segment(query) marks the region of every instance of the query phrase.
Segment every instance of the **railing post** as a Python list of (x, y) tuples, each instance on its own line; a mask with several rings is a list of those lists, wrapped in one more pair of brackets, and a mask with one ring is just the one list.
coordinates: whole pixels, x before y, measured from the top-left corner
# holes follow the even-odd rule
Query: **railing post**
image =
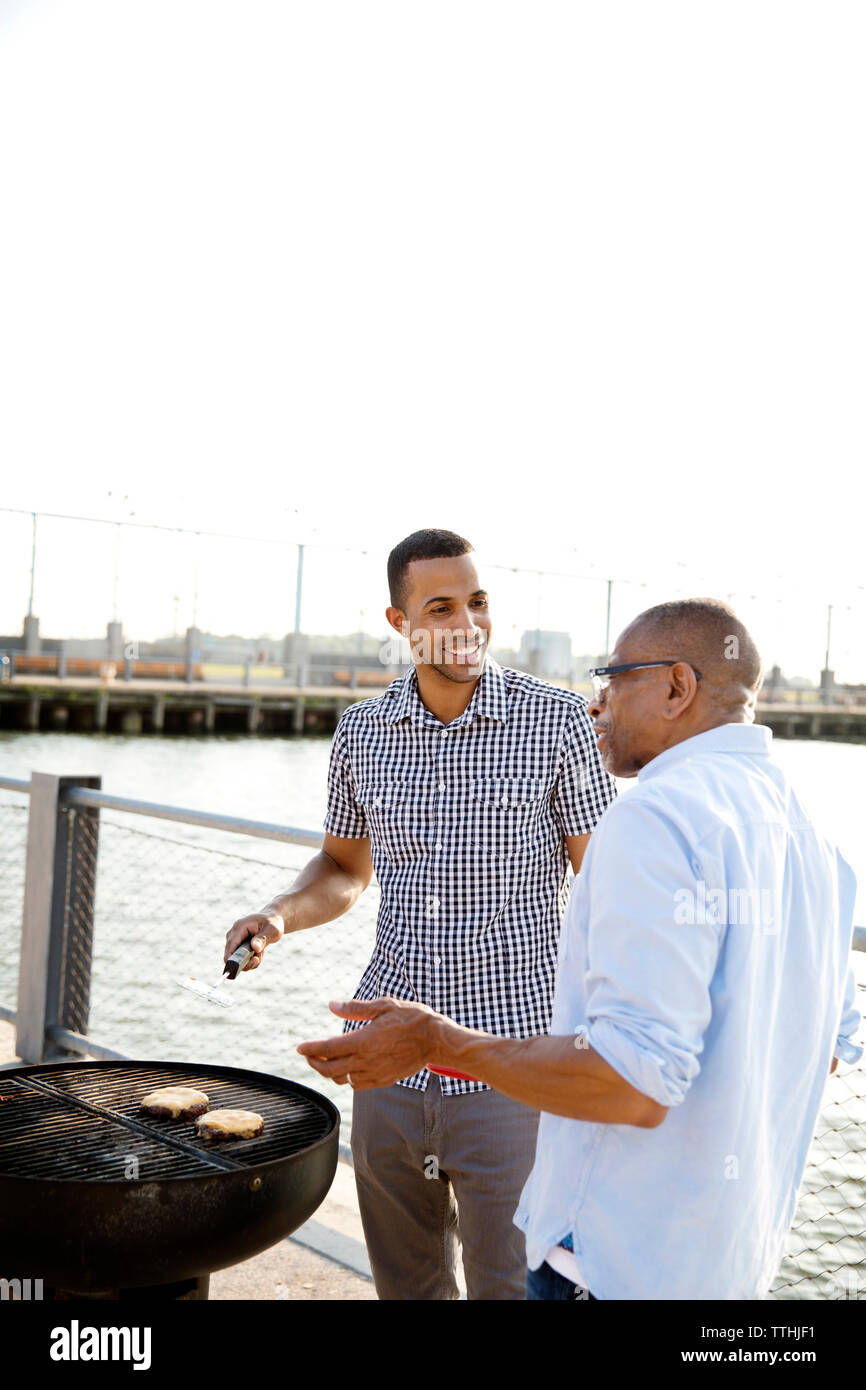
[(49, 1030), (56, 1026), (86, 1033), (88, 1016), (98, 822), (98, 810), (63, 807), (61, 794), (70, 785), (100, 790), (100, 776), (64, 776), (35, 772), (31, 776), (17, 1015), (16, 1053), (26, 1062), (35, 1063), (63, 1054), (50, 1039)]

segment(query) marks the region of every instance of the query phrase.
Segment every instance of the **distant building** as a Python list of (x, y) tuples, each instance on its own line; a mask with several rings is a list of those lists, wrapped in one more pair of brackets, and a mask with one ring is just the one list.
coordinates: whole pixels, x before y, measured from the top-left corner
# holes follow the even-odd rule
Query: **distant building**
[(776, 696), (786, 691), (814, 691), (816, 687), (815, 682), (805, 677), (799, 676), (786, 677), (779, 665), (774, 665), (765, 673), (759, 696), (762, 700), (773, 702)]
[(571, 674), (571, 638), (569, 633), (535, 629), (523, 632), (517, 658), (519, 668), (544, 678), (559, 678), (568, 679)]

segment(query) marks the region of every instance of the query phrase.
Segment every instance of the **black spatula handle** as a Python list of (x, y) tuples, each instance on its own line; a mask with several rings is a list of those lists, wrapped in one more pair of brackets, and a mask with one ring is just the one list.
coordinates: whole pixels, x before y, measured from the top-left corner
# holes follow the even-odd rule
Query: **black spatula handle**
[(234, 980), (237, 974), (243, 967), (253, 954), (248, 942), (239, 946), (229, 959), (225, 962), (223, 974), (228, 976), (229, 979)]

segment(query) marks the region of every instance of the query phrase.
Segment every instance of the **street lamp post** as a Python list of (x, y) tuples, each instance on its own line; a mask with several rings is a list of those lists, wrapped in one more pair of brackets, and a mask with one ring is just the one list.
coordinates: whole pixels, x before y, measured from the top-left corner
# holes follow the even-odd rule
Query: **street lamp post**
[(605, 653), (604, 658), (606, 662), (610, 654), (610, 636), (611, 608), (612, 590), (613, 580), (609, 578), (607, 582), (606, 624), (605, 639)]
[(37, 544), (37, 514), (34, 510), (31, 514), (32, 520), (31, 563), (30, 574), (30, 586), (27, 616), (24, 623), (24, 641), (26, 654), (37, 654), (40, 650), (39, 627), (39, 619), (33, 614), (35, 585), (36, 548)]
[(304, 553), (304, 543), (298, 543), (297, 549), (298, 553), (297, 561), (296, 596), (294, 634), (296, 638), (301, 634), (301, 621)]
[(37, 512), (32, 512), (32, 534), (31, 557), (30, 586), (28, 610), (28, 617), (32, 619), (33, 615), (33, 610), (35, 579), (36, 548), (37, 540)]
[(834, 703), (835, 686), (834, 673), (829, 667), (830, 655), (830, 644), (832, 613), (833, 605), (829, 604), (827, 610), (827, 624), (825, 658), (825, 666), (821, 673), (821, 700), (823, 704), (830, 705)]

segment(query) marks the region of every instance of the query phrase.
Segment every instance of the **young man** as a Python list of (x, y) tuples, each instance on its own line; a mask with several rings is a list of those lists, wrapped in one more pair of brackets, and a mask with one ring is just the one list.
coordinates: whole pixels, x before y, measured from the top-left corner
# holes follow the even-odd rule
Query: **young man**
[(762, 668), (753, 640), (728, 607), (709, 600), (686, 600), (650, 608), (625, 629), (608, 666), (594, 673), (597, 691), (591, 709), (605, 766), (618, 776), (639, 776), (638, 786), (609, 809), (593, 838), (564, 923), (551, 1035), (520, 1041), (485, 1036), (402, 1000), (332, 1006), (341, 1017), (373, 1022), (360, 1033), (300, 1046), (321, 1075), (352, 1076), (357, 1099), (422, 1060), (467, 1071), (542, 1112), (536, 1161), (515, 1219), (526, 1234), (531, 1299), (761, 1299), (767, 1294), (781, 1258), (829, 1070), (863, 1054), (853, 1037), (860, 1022), (850, 961), (855, 883), (851, 868), (815, 828), (771, 755), (771, 731), (752, 724)]
[[(227, 936), (226, 955), (251, 936), (256, 969), (265, 946), (291, 932), (331, 920), (352, 906), (375, 870), (381, 893), (375, 952), (355, 994), (360, 1001), (385, 995), (426, 1004), (460, 1024), (514, 1039), (544, 1033), (550, 1024), (553, 985), (569, 863), (577, 873), (590, 833), (615, 794), (613, 781), (600, 764), (584, 697), (499, 666), (486, 654), (492, 628), (488, 598), (470, 543), (448, 531), (426, 530), (409, 535), (389, 556), (390, 625), (410, 638), (414, 667), (379, 696), (348, 707), (334, 736), (324, 846), (286, 893), (234, 925)], [(516, 1299), (524, 1297), (525, 1251), (512, 1217), (534, 1155), (538, 1113), (472, 1079), (429, 1073), (422, 1058), (386, 1090), (358, 1094), (353, 1108), (352, 1147), (361, 1214), (378, 1294), (387, 1299), (456, 1299), (454, 1264), (459, 1233), (469, 1298)]]

